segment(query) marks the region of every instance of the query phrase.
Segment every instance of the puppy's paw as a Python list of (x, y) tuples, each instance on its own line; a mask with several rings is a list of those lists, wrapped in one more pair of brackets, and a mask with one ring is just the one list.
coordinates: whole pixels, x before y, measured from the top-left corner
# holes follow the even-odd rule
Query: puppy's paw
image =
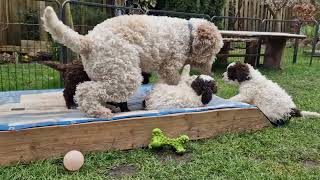
[(113, 117), (113, 114), (111, 110), (109, 109), (107, 109), (103, 111), (97, 111), (93, 112), (95, 116), (95, 117), (100, 118), (107, 118), (108, 119)]

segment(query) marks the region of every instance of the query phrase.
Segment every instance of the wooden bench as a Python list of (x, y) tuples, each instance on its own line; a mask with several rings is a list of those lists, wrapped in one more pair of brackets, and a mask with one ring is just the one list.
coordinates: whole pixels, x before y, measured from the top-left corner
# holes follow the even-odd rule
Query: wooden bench
[(49, 52), (49, 46), (47, 41), (43, 41), (25, 40), (21, 40), (21, 44), (20, 46), (12, 45), (4, 45), (0, 46), (0, 53), (5, 52), (10, 52), (8, 53), (16, 52), (24, 54), (28, 54), (31, 53), (35, 54), (35, 53), (40, 51), (43, 52)]
[[(217, 56), (218, 57), (221, 64), (227, 64), (227, 61), (228, 57), (245, 57), (245, 62), (255, 66), (256, 62), (256, 57), (258, 56), (257, 51), (258, 53), (258, 43), (259, 39), (257, 38), (246, 38), (228, 37), (224, 37), (223, 39), (224, 45), (220, 52)], [(231, 48), (231, 43), (235, 43), (237, 42), (242, 42), (246, 44), (246, 48), (245, 46), (246, 51), (245, 54), (230, 54), (230, 50), (234, 50), (235, 49)]]
[(266, 32), (244, 31), (220, 31), (220, 32), (224, 38), (228, 38), (232, 37), (233, 38), (245, 38), (243, 39), (252, 38), (256, 38), (260, 40), (264, 40), (266, 43), (266, 48), (264, 56), (264, 66), (267, 67), (276, 69), (280, 69), (281, 67), (281, 61), (286, 42), (289, 39), (303, 39), (307, 37), (304, 35), (286, 33), (272, 32)]

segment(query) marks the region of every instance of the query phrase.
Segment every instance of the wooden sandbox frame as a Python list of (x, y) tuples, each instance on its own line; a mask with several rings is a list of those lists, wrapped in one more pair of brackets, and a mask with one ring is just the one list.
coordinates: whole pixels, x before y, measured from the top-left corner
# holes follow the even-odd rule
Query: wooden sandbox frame
[(151, 137), (151, 133), (154, 128), (161, 128), (169, 137), (175, 137), (182, 134), (186, 134), (193, 140), (208, 138), (223, 134), (229, 132), (252, 132), (272, 125), (266, 118), (257, 108), (233, 108), (231, 109), (224, 109), (212, 110), (204, 112), (174, 114), (154, 117), (143, 117), (109, 121), (103, 121), (61, 126), (51, 126), (27, 129), (16, 131), (0, 131), (0, 165), (6, 165), (18, 162), (28, 162), (38, 160), (48, 159), (60, 156), (73, 149), (79, 150), (84, 153), (95, 151), (124, 150), (143, 147), (147, 146)]

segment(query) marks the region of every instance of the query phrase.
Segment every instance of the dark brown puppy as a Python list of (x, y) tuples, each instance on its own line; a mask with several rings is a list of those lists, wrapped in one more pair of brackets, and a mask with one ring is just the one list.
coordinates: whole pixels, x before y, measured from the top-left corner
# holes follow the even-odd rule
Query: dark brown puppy
[[(87, 74), (84, 70), (82, 63), (80, 60), (76, 60), (71, 63), (65, 64), (63, 64), (55, 63), (51, 61), (41, 61), (37, 62), (40, 63), (52, 68), (62, 73), (62, 76), (64, 80), (64, 88), (63, 95), (66, 102), (66, 105), (68, 109), (73, 109), (77, 107), (76, 103), (74, 101), (74, 97), (76, 89), (76, 86), (81, 83), (86, 81), (90, 81), (90, 79)], [(109, 102), (106, 104), (109, 104), (120, 108), (121, 112), (125, 112), (130, 111), (127, 106), (127, 102), (117, 103)], [(144, 80), (143, 83), (145, 84), (149, 83), (149, 80), (150, 74), (146, 73), (143, 73)]]

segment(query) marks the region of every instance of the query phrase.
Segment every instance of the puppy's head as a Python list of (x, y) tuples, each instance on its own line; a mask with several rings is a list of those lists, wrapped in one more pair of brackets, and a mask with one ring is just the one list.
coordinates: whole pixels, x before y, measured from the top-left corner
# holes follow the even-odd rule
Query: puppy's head
[(245, 81), (247, 81), (251, 79), (250, 72), (250, 65), (239, 62), (234, 62), (236, 63), (232, 63), (227, 67), (227, 71), (223, 74), (223, 79), (226, 83), (230, 84), (234, 84), (238, 85)]
[(212, 94), (218, 93), (217, 92), (217, 88), (215, 80), (211, 77), (206, 75), (199, 75), (191, 84), (191, 86), (196, 93), (197, 95), (202, 96), (201, 99), (201, 100), (204, 105), (208, 104), (211, 100), (212, 98)]

